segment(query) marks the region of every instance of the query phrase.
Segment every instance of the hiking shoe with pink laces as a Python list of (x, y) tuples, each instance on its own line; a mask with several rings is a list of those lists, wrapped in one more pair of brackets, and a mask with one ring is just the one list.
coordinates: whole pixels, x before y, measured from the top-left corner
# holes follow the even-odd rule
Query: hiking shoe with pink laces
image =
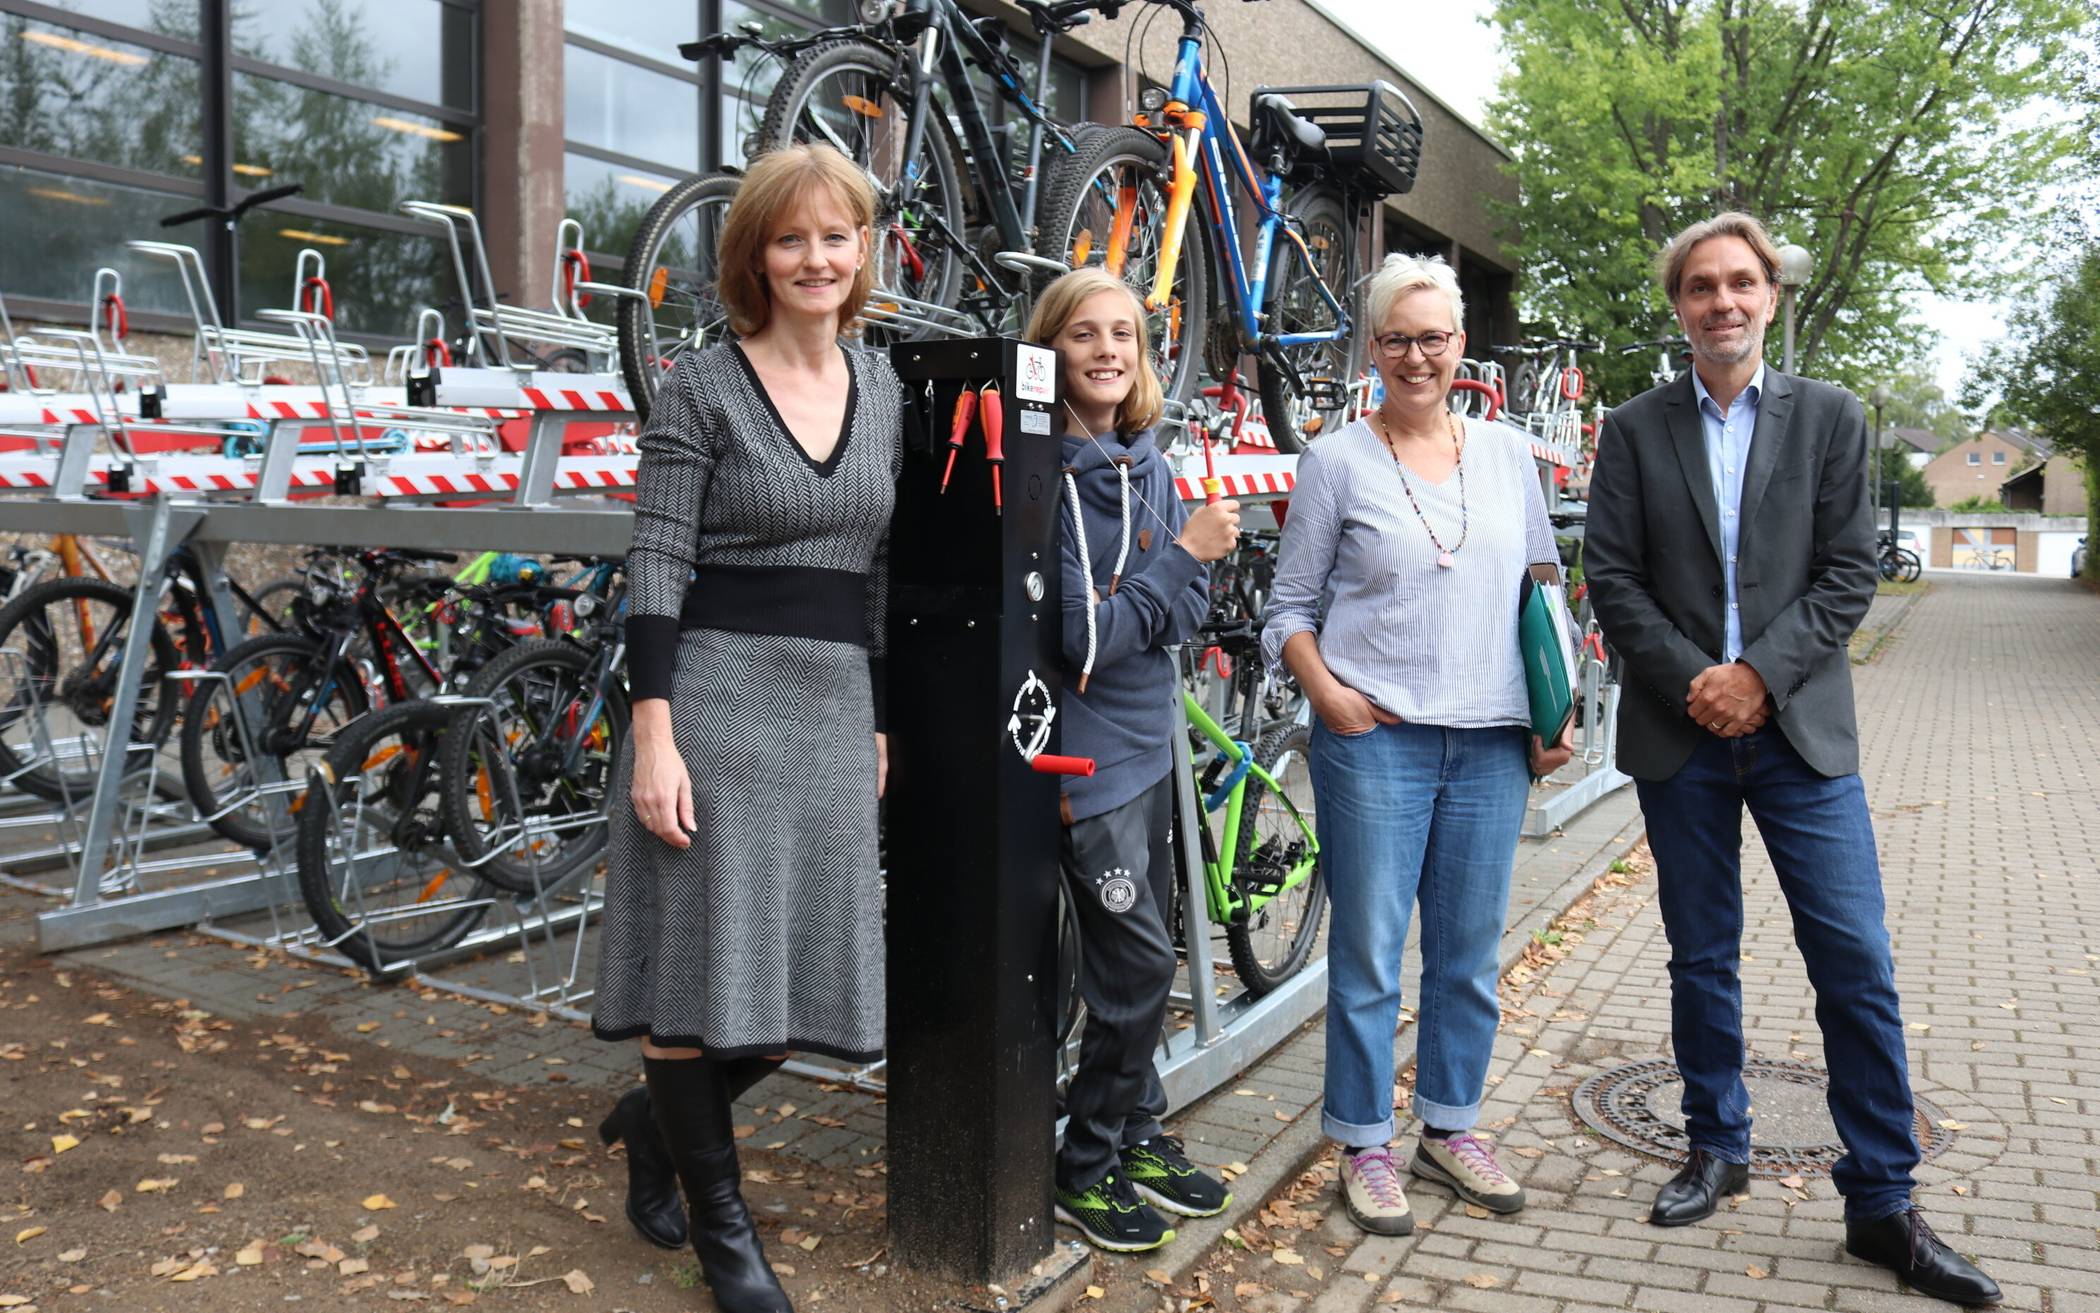
[(1525, 1206), (1524, 1190), (1501, 1168), (1490, 1141), (1467, 1131), (1443, 1139), (1421, 1136), (1409, 1169), (1414, 1176), (1448, 1186), (1464, 1201), (1500, 1214), (1513, 1214)]
[(1380, 1235), (1399, 1236), (1412, 1234), (1415, 1225), (1403, 1190), (1399, 1172), (1388, 1146), (1363, 1149), (1344, 1149), (1341, 1159), (1339, 1188), (1349, 1216), (1364, 1230)]

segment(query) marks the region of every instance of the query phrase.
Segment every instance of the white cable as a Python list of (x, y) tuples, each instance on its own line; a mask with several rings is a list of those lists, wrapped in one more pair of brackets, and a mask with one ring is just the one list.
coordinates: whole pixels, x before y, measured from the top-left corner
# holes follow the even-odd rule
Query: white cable
[(1086, 575), (1085, 582), (1088, 593), (1086, 613), (1087, 650), (1077, 685), (1077, 691), (1083, 695), (1097, 655), (1097, 638), (1095, 604), (1092, 594), (1091, 562), (1086, 539), (1080, 495), (1073, 469), (1067, 467), (1063, 472), (1063, 478), (1072, 500), (1073, 524), (1077, 552), (1082, 569)]

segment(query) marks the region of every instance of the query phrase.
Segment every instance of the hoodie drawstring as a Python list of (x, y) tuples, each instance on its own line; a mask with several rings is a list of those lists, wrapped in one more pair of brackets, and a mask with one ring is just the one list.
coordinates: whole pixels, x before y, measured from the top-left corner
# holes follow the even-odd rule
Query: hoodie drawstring
[(1107, 591), (1109, 596), (1113, 596), (1119, 584), (1121, 575), (1127, 561), (1131, 536), (1131, 487), (1128, 473), (1133, 460), (1126, 455), (1114, 459), (1119, 479), (1121, 527), (1117, 556)]
[[(1090, 572), (1090, 557), (1087, 544), (1082, 503), (1073, 467), (1068, 466), (1063, 469), (1063, 480), (1071, 496), (1073, 529), (1078, 556), (1083, 568)], [(1091, 595), (1092, 581), (1090, 577), (1086, 580), (1090, 596), (1087, 602), (1085, 615), (1087, 641), (1086, 655), (1077, 682), (1077, 692), (1083, 695), (1097, 655), (1097, 638), (1095, 608)]]

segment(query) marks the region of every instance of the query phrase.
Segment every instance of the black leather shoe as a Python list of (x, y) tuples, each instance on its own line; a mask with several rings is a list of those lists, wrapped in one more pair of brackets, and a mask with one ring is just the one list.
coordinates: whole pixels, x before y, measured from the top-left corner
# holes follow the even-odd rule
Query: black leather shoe
[(1866, 1223), (1846, 1223), (1846, 1250), (1855, 1257), (1891, 1269), (1908, 1286), (1920, 1293), (1966, 1306), (1995, 1306), (2003, 1297), (1995, 1281), (1936, 1237), (1919, 1209), (1911, 1207), (1889, 1217)]
[(599, 1128), (603, 1144), (625, 1143), (629, 1174), (625, 1213), (637, 1232), (646, 1240), (662, 1249), (679, 1250), (686, 1244), (688, 1233), (684, 1204), (680, 1198), (676, 1174), (651, 1113), (647, 1089), (639, 1086), (622, 1097)]
[(690, 1208), (690, 1241), (720, 1313), (793, 1313), (791, 1302), (765, 1257), (753, 1219), (740, 1192), (741, 1173), (730, 1123), (731, 1100), (724, 1065), (707, 1059), (667, 1060), (644, 1058), (651, 1109)]
[(1722, 1196), (1740, 1193), (1748, 1189), (1748, 1165), (1725, 1162), (1706, 1150), (1695, 1148), (1680, 1172), (1661, 1188), (1652, 1207), (1649, 1219), (1652, 1224), (1671, 1227), (1688, 1225), (1708, 1218), (1715, 1212)]

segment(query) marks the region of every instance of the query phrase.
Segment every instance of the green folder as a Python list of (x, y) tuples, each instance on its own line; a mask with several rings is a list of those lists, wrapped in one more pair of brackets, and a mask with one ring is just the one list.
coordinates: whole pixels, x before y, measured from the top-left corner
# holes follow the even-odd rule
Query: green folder
[(1563, 590), (1557, 584), (1541, 584), (1528, 573), (1523, 578), (1519, 604), (1518, 640), (1525, 671), (1532, 731), (1545, 744), (1551, 746), (1568, 726), (1574, 714), (1573, 627)]

